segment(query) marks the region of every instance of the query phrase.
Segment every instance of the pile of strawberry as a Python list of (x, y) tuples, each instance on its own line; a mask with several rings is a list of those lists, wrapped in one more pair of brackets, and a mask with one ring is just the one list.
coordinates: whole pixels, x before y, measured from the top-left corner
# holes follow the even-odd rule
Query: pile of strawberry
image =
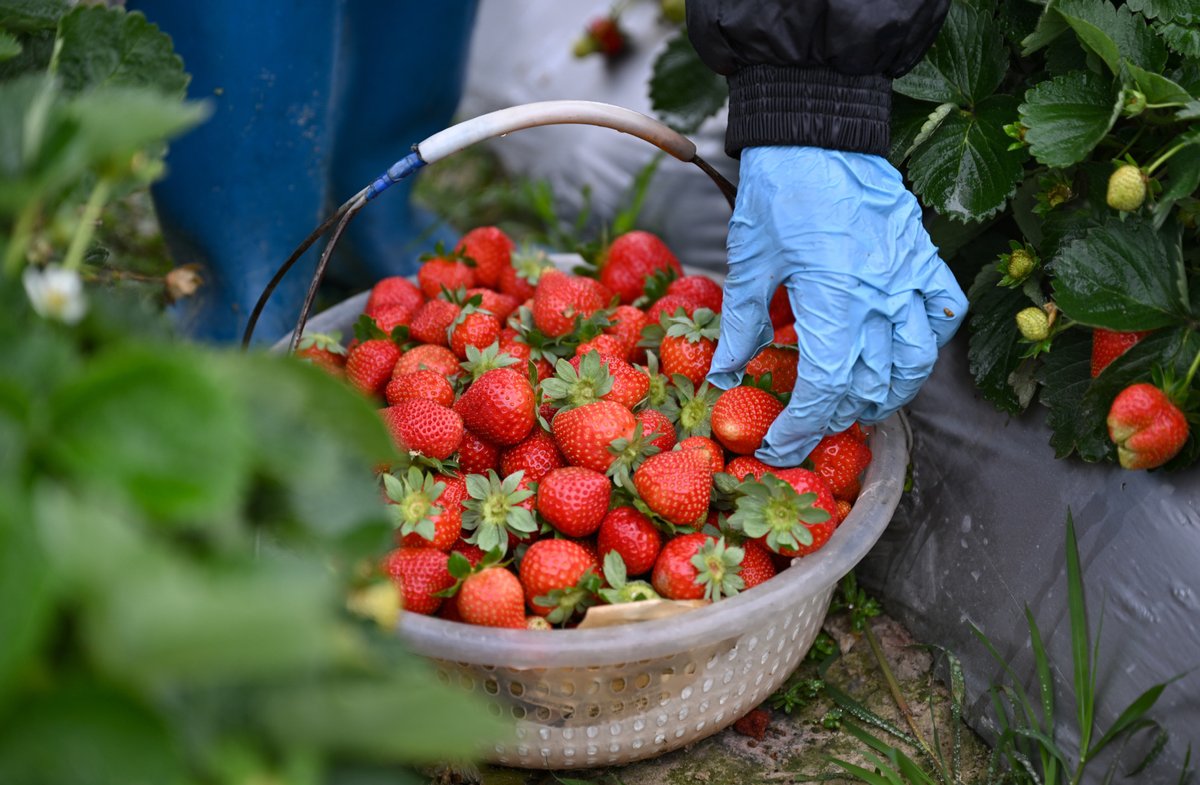
[(382, 562), (406, 610), (469, 623), (517, 629), (575, 624), (590, 605), (658, 598), (717, 600), (760, 585), (792, 562), (821, 548), (851, 508), (872, 453), (859, 426), (825, 438), (802, 467), (773, 468), (752, 457), (796, 382), (797, 352), (786, 295), (777, 297), (770, 308), (777, 339), (750, 362), (743, 385), (723, 392), (705, 382), (719, 333), (722, 290), (711, 278), (686, 275), (665, 243), (650, 233), (635, 230), (613, 239), (591, 277), (558, 271), (538, 252), (514, 252), (514, 243), (497, 227), (479, 227), (465, 234), (452, 253), (436, 252), (419, 269), (415, 282), (397, 276), (374, 286), (348, 350), (326, 336), (308, 336), (299, 352), (377, 401), (402, 458), (379, 475), (396, 527), (396, 545)]

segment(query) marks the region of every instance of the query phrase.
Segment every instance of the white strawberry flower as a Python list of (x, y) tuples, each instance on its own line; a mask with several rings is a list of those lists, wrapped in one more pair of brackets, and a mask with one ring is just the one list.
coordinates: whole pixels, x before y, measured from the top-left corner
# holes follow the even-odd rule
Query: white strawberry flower
[(41, 269), (30, 266), (26, 267), (23, 273), (23, 285), (34, 309), (41, 317), (58, 320), (69, 325), (77, 323), (87, 311), (87, 302), (84, 295), (82, 281), (77, 271), (63, 268), (57, 265), (48, 265)]

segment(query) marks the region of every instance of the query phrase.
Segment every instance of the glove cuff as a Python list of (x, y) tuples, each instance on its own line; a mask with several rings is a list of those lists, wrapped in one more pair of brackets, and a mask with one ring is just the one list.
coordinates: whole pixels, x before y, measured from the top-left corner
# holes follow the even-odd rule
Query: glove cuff
[(738, 159), (743, 148), (754, 146), (809, 146), (886, 156), (890, 145), (891, 79), (878, 75), (846, 75), (830, 69), (766, 65), (745, 66), (729, 76), (729, 115), (725, 146), (728, 155)]

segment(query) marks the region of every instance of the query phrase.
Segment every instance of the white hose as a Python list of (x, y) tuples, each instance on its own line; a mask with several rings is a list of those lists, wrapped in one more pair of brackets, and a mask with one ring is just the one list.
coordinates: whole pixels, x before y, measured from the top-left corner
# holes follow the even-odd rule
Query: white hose
[(696, 154), (696, 146), (691, 140), (652, 118), (629, 109), (605, 103), (577, 100), (556, 100), (531, 103), (502, 109), (467, 120), (432, 135), (416, 146), (421, 159), (427, 164), (432, 164), (485, 139), (500, 136), (521, 129), (554, 124), (585, 124), (606, 127), (637, 137), (654, 145), (681, 161), (691, 162)]

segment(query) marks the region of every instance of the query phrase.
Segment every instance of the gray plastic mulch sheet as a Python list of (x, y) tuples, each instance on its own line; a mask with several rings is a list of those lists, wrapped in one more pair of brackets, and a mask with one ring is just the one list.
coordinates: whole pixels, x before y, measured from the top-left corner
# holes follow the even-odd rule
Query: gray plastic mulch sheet
[[(1076, 525), (1092, 638), (1100, 631), (1094, 742), (1144, 690), (1182, 675), (1166, 688), (1150, 714), (1171, 736), (1166, 748), (1139, 777), (1114, 781), (1176, 783), (1189, 745), (1200, 759), (1200, 478), (1200, 468), (1175, 473), (1126, 471), (1118, 467), (1053, 457), (1044, 408), (1037, 405), (1017, 419), (996, 410), (978, 394), (968, 373), (965, 334), (943, 349), (935, 371), (909, 409), (914, 439), (912, 455), (913, 485), (881, 540), (857, 569), (860, 582), (883, 599), (888, 612), (908, 626), (917, 640), (937, 643), (961, 658), (967, 682), (969, 722), (992, 742), (998, 733), (986, 689), (1005, 680), (1003, 671), (970, 630), (972, 624), (984, 632), (1022, 680), (1037, 706), (1034, 659), (1024, 613), (1028, 605), (1039, 625), (1056, 681), (1059, 744), (1077, 761), (1078, 741), (1065, 570), (1066, 516), (1069, 507)], [(1143, 731), (1125, 752), (1123, 772), (1141, 760), (1155, 734)], [(1087, 782), (1103, 781), (1106, 759), (1090, 767)]]

